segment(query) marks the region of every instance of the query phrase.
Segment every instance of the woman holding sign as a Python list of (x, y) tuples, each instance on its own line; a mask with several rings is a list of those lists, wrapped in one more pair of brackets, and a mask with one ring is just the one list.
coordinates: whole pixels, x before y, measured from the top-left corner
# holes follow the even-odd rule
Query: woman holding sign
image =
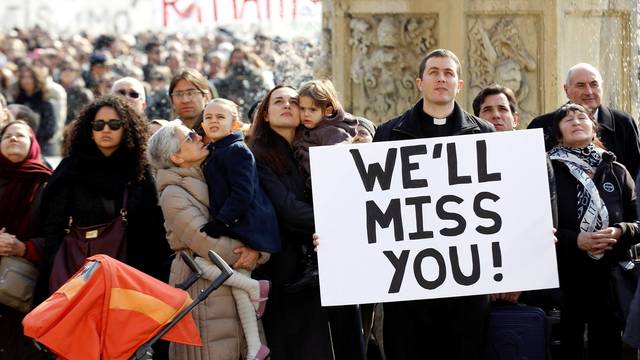
[(319, 289), (312, 287), (293, 292), (286, 291), (286, 285), (299, 277), (302, 253), (297, 249), (304, 243), (311, 244), (311, 237), (314, 230), (314, 219), (310, 196), (305, 190), (305, 182), (303, 176), (299, 173), (291, 145), (300, 122), (297, 98), (298, 94), (294, 88), (286, 86), (276, 86), (263, 99), (256, 113), (249, 145), (256, 158), (261, 185), (271, 200), (277, 213), (282, 239), (282, 252), (272, 254), (270, 261), (255, 271), (254, 275), (271, 281), (272, 286), (267, 305), (268, 310), (262, 319), (266, 335), (273, 359), (333, 359), (326, 311), (321, 307)]
[(561, 345), (564, 359), (581, 359), (584, 347), (583, 336), (586, 324), (588, 339), (588, 359), (620, 359), (622, 349), (621, 334), (623, 321), (612, 285), (612, 271), (624, 271), (631, 265), (626, 256), (630, 245), (637, 242), (638, 226), (636, 220), (634, 185), (633, 179), (624, 166), (615, 161), (613, 153), (604, 150), (597, 136), (597, 123), (591, 119), (587, 110), (580, 105), (568, 104), (560, 108), (555, 115), (552, 130), (560, 143), (547, 154), (553, 163), (558, 199), (558, 218), (557, 247), (560, 284), (563, 295), (562, 326)]

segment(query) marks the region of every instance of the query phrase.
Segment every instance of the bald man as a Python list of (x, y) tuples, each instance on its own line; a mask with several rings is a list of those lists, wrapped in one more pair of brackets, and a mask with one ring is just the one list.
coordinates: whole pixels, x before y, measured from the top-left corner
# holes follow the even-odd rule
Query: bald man
[[(579, 63), (569, 69), (564, 87), (565, 93), (570, 102), (576, 103), (584, 106), (590, 110), (592, 116), (599, 125), (598, 136), (606, 148), (614, 153), (618, 162), (622, 163), (634, 178), (637, 177), (640, 160), (640, 142), (638, 138), (638, 128), (636, 122), (629, 114), (606, 107), (601, 102), (603, 90), (603, 83), (601, 73), (593, 66), (586, 63)], [(551, 129), (553, 119), (555, 112), (553, 112), (534, 118), (527, 128), (543, 128), (545, 133), (545, 142), (547, 151), (556, 145), (557, 141), (552, 134)]]
[(139, 111), (141, 115), (145, 115), (146, 103), (146, 96), (143, 84), (138, 80), (132, 77), (125, 77), (118, 80), (112, 85), (111, 92), (112, 95), (121, 96), (125, 98), (130, 105)]

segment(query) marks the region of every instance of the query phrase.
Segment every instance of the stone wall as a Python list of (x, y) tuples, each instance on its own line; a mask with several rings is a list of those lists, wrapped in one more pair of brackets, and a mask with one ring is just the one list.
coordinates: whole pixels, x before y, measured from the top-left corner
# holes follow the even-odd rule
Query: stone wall
[(348, 110), (378, 122), (398, 116), (421, 96), (415, 88), (418, 63), (427, 52), (438, 47), (448, 48), (458, 55), (462, 63), (462, 78), (466, 84), (458, 100), (469, 110), (473, 98), (481, 88), (495, 82), (511, 87), (519, 100), (524, 127), (536, 115), (555, 109), (566, 100), (562, 87), (568, 68), (579, 62), (590, 62), (601, 70), (604, 77), (604, 103), (637, 115), (637, 39), (634, 31), (637, 27), (637, 0), (584, 0), (580, 1), (550, 0), (531, 1), (527, 0), (403, 0), (388, 1), (347, 0), (324, 0), (325, 49), (328, 56), (317, 76), (325, 77), (330, 73)]

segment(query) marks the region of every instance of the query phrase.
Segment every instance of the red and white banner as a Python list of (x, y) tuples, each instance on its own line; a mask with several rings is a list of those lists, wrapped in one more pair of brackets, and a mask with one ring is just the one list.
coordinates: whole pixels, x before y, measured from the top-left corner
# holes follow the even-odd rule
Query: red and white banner
[(185, 32), (202, 32), (213, 29), (220, 25), (235, 26), (258, 26), (279, 34), (281, 29), (301, 29), (317, 28), (319, 32), (321, 21), (321, 0), (111, 0), (107, 2), (90, 2), (82, 0), (3, 0), (0, 5), (0, 30), (5, 32), (15, 27), (28, 28), (38, 25), (47, 30), (61, 34), (72, 34), (83, 30), (93, 34), (108, 33), (133, 33), (150, 30), (154, 31)]

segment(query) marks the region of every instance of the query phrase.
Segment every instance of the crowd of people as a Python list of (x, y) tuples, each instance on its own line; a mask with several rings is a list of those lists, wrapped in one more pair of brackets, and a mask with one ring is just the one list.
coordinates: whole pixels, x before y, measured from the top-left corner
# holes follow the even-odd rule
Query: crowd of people
[[(80, 267), (87, 255), (79, 250), (85, 240), (95, 241), (103, 252), (174, 286), (190, 273), (182, 258), (170, 254), (184, 251), (195, 255), (205, 274), (189, 291), (192, 298), (219, 273), (206, 259), (212, 249), (238, 271), (192, 313), (203, 339), (203, 347), (159, 344), (156, 358), (185, 359), (367, 359), (482, 359), (491, 302), (504, 301), (561, 310), (561, 322), (552, 335), (561, 343), (556, 359), (622, 359), (623, 342), (640, 347), (640, 319), (629, 314), (640, 305), (640, 295), (624, 303), (614, 290), (614, 271), (639, 274), (627, 251), (640, 240), (635, 184), (640, 156), (637, 124), (629, 115), (601, 104), (603, 76), (590, 64), (578, 64), (569, 69), (564, 87), (569, 102), (533, 120), (529, 127), (543, 127), (548, 151), (550, 188), (555, 223), (560, 289), (384, 303), (382, 332), (369, 347), (373, 306), (321, 307), (316, 250), (322, 241), (315, 235), (308, 153), (311, 146), (402, 140), (515, 130), (519, 122), (518, 108), (513, 91), (496, 83), (482, 90), (473, 101), (474, 115), (464, 110), (455, 99), (463, 87), (460, 62), (455, 54), (445, 49), (432, 50), (420, 61), (415, 82), (421, 97), (412, 108), (376, 128), (371, 121), (345, 111), (330, 80), (313, 79), (310, 66), (318, 50), (306, 42), (286, 41), (257, 34), (250, 45), (241, 45), (228, 33), (193, 39), (153, 34), (113, 37), (55, 39), (40, 29), (17, 31), (0, 38), (0, 204), (0, 257), (23, 257), (40, 268), (40, 279), (34, 294), (36, 304), (54, 292)], [(46, 359), (21, 332), (22, 312), (0, 303), (1, 355), (13, 359)], [(53, 170), (42, 155), (63, 154), (63, 161)], [(19, 112), (12, 103), (27, 107)], [(555, 241), (549, 228), (549, 242)]]
[(144, 114), (148, 119), (171, 119), (172, 107), (169, 95), (169, 81), (183, 68), (194, 69), (205, 76), (211, 96), (227, 98), (239, 105), (242, 121), (248, 124), (247, 112), (254, 103), (264, 96), (267, 90), (280, 83), (299, 85), (313, 77), (313, 61), (320, 55), (317, 39), (298, 38), (288, 39), (259, 32), (251, 38), (223, 29), (213, 34), (189, 37), (178, 34), (142, 33), (134, 35), (101, 35), (96, 37), (85, 34), (79, 34), (66, 38), (60, 37), (38, 27), (28, 30), (17, 29), (0, 35), (0, 92), (8, 104), (24, 104), (38, 116), (29, 113), (29, 118), (37, 120), (37, 138), (45, 155), (60, 155), (63, 128), (76, 117), (82, 107), (98, 97), (111, 93), (114, 81), (127, 77), (142, 81), (144, 92), (136, 91), (145, 103)]

